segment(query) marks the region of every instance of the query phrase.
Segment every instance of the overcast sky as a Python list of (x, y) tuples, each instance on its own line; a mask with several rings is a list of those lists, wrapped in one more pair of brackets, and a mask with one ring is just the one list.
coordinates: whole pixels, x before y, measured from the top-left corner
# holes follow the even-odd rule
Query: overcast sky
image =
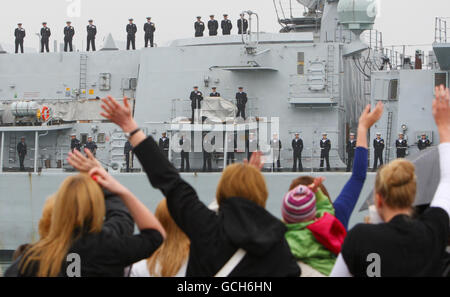
[[(42, 20), (47, 22), (53, 33), (52, 40), (56, 38), (61, 41), (66, 20), (71, 20), (76, 30), (75, 43), (79, 49), (85, 43), (87, 19), (93, 18), (98, 28), (98, 48), (102, 45), (103, 38), (111, 32), (116, 40), (126, 40), (125, 27), (130, 16), (134, 18), (139, 30), (137, 37), (137, 46), (142, 47), (144, 42), (142, 29), (146, 16), (151, 16), (157, 27), (155, 40), (159, 45), (163, 45), (173, 39), (193, 37), (193, 23), (197, 15), (202, 15), (204, 20), (208, 19), (209, 14), (215, 14), (219, 20), (223, 13), (228, 13), (233, 21), (234, 26), (237, 17), (242, 10), (253, 10), (261, 16), (261, 30), (268, 32), (277, 32), (280, 27), (277, 21), (272, 0), (175, 0), (169, 1), (155, 0), (151, 1), (133, 0), (118, 1), (103, 0), (21, 0), (19, 1), (2, 1), (2, 6), (0, 12), (0, 41), (2, 45), (14, 43), (13, 33), (17, 23), (22, 21), (28, 35), (24, 46), (36, 48), (39, 38), (33, 35), (40, 30)], [(417, 44), (431, 44), (434, 39), (434, 18), (447, 11), (450, 17), (450, 0), (380, 0), (381, 11), (375, 27), (384, 33), (384, 45)], [(293, 1), (299, 12), (301, 6)], [(288, 3), (288, 0), (281, 0)]]

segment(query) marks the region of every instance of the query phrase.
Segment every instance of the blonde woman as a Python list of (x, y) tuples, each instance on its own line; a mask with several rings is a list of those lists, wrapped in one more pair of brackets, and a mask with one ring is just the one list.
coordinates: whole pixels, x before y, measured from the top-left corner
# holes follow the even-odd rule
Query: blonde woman
[(189, 254), (189, 249), (190, 243), (189, 239), (186, 235), (175, 223), (172, 218), (167, 207), (167, 200), (163, 199), (159, 204), (155, 212), (156, 218), (160, 221), (166, 232), (167, 236), (164, 242), (158, 250), (149, 258), (134, 264), (131, 270), (130, 277), (184, 277), (186, 274), (187, 265)]
[(357, 225), (348, 233), (332, 272), (330, 276), (354, 276), (358, 277), (379, 276), (391, 277), (422, 276), (443, 276), (443, 261), (448, 240), (449, 232), (450, 200), (448, 196), (450, 189), (450, 94), (449, 90), (442, 87), (436, 89), (436, 98), (433, 103), (433, 113), (439, 132), (441, 143), (439, 147), (441, 178), (439, 186), (429, 209), (416, 219), (411, 218), (412, 206), (415, 198), (417, 185), (414, 165), (408, 161), (401, 159), (392, 162), (378, 171), (376, 178), (374, 195), (377, 212), (384, 223), (374, 225), (366, 224)]
[[(84, 277), (97, 276), (123, 276), (124, 268), (142, 259), (149, 257), (162, 243), (165, 233), (163, 227), (148, 209), (127, 189), (119, 183), (100, 167), (91, 168), (88, 159), (82, 156), (78, 151), (69, 156), (69, 161), (77, 170), (90, 169), (89, 174), (83, 173), (69, 177), (64, 181), (55, 195), (50, 227), (47, 236), (35, 244), (26, 251), (20, 262), (19, 276), (33, 276), (44, 277), (67, 276), (68, 265), (72, 263), (66, 259), (68, 254), (80, 256), (80, 276)], [(119, 207), (105, 207), (105, 197), (102, 188), (120, 197), (140, 230), (140, 234), (136, 235), (127, 234), (131, 223), (126, 219), (128, 212), (124, 211)]]
[(216, 196), (219, 207), (218, 215), (202, 203), (193, 187), (183, 180), (178, 172), (160, 150), (154, 139), (145, 135), (138, 127), (132, 116), (131, 108), (125, 97), (123, 106), (112, 98), (103, 99), (103, 116), (120, 126), (124, 132), (129, 133), (135, 154), (139, 159), (152, 185), (162, 191), (166, 198), (169, 211), (177, 225), (185, 232), (191, 242), (189, 260), (186, 276), (207, 277), (218, 275), (234, 277), (252, 276), (295, 277), (300, 276), (300, 270), (284, 237), (287, 228), (265, 209), (268, 193), (264, 178), (260, 171), (261, 165), (261, 153), (254, 153), (250, 164), (235, 164), (228, 167), (223, 173), (217, 189)]

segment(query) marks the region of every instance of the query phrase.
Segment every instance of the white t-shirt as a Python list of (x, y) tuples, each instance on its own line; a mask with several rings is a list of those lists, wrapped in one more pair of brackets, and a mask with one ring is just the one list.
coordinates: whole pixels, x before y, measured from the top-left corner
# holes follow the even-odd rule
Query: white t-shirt
[[(130, 277), (157, 277), (154, 275), (150, 275), (147, 264), (147, 259), (145, 259), (133, 264), (130, 274)], [(178, 272), (174, 277), (185, 277), (186, 275), (187, 266), (188, 262), (188, 258), (183, 264)], [(156, 271), (160, 271), (160, 266), (158, 262), (156, 264)]]

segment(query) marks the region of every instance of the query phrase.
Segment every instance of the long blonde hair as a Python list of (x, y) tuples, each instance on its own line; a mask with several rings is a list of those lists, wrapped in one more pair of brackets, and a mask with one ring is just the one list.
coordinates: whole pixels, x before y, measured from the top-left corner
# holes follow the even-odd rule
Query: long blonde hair
[(393, 209), (404, 209), (411, 208), (414, 202), (416, 193), (416, 183), (415, 166), (409, 161), (402, 159), (398, 159), (382, 167), (377, 173), (375, 185), (375, 192), (382, 196), (387, 206)]
[(65, 257), (72, 244), (85, 232), (93, 233), (100, 232), (102, 228), (105, 214), (105, 206), (103, 193), (99, 185), (87, 174), (79, 174), (67, 178), (62, 184), (58, 191), (54, 196), (54, 203), (48, 235), (32, 246), (25, 254), (21, 262), (21, 272), (25, 273), (29, 267), (37, 264), (38, 269), (36, 276), (41, 277), (54, 277), (59, 275)]
[(48, 236), (50, 230), (51, 222), (55, 199), (55, 196), (50, 196), (45, 203), (42, 214), (42, 216), (39, 222), (38, 228), (38, 232), (41, 240), (46, 237)]
[[(155, 213), (156, 218), (159, 220), (166, 231), (167, 235), (166, 239), (157, 251), (155, 251), (151, 257), (147, 259), (147, 265), (150, 275), (164, 277), (172, 277), (176, 275), (185, 262), (189, 255), (190, 241), (186, 235), (177, 225), (172, 218), (169, 212), (166, 199), (163, 199), (158, 206)], [(157, 271), (157, 265), (159, 262), (159, 271)]]
[(218, 185), (216, 195), (216, 197), (219, 207), (225, 199), (235, 197), (244, 198), (251, 201), (264, 208), (265, 208), (268, 196), (268, 192), (265, 180), (260, 171), (254, 166), (247, 164), (234, 164), (227, 167), (223, 173)]

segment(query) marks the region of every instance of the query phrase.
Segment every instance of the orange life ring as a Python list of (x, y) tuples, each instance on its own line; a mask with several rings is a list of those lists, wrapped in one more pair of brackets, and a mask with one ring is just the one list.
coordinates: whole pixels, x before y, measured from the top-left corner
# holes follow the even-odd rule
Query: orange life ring
[(50, 110), (49, 108), (45, 106), (42, 110), (41, 115), (42, 115), (42, 119), (45, 121), (47, 121), (50, 117)]

